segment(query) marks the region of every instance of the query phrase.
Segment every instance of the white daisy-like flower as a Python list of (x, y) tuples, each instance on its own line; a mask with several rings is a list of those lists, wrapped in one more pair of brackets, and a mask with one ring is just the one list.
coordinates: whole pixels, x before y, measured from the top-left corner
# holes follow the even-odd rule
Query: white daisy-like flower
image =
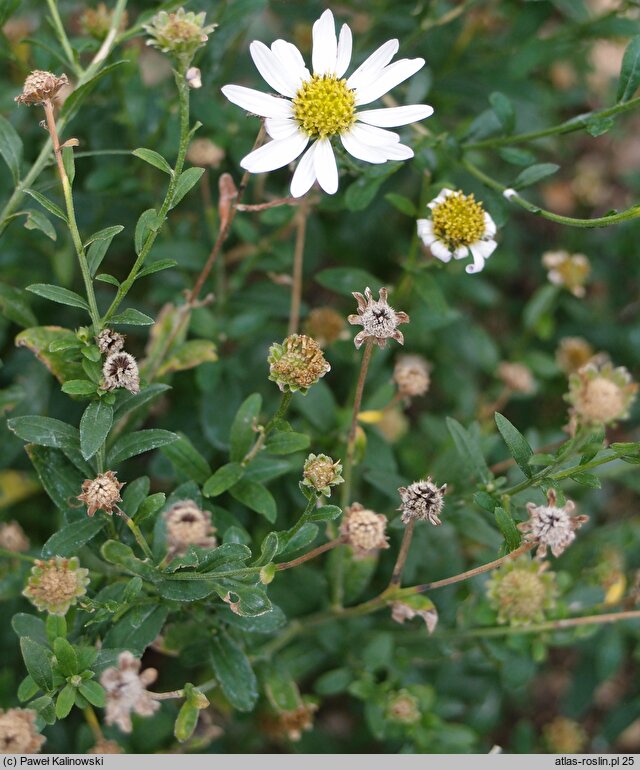
[(437, 197), (427, 205), (431, 210), (431, 219), (418, 219), (417, 224), (418, 235), (434, 256), (447, 264), (452, 258), (459, 259), (465, 258), (471, 253), (474, 262), (465, 268), (468, 274), (479, 273), (483, 268), (486, 261), (498, 245), (494, 239), (497, 229), (493, 219), (484, 209), (482, 202), (476, 201), (473, 194), (466, 196), (462, 192), (443, 188)]
[(283, 40), (275, 40), (270, 48), (258, 41), (251, 42), (250, 52), (255, 65), (264, 79), (282, 98), (237, 85), (226, 85), (221, 90), (230, 101), (252, 113), (265, 118), (265, 129), (272, 141), (250, 153), (241, 162), (242, 167), (252, 173), (268, 172), (287, 165), (302, 155), (291, 181), (291, 196), (303, 196), (316, 181), (327, 194), (334, 194), (338, 188), (338, 171), (331, 138), (339, 136), (345, 150), (357, 159), (377, 164), (392, 160), (398, 161), (413, 157), (413, 149), (401, 143), (399, 134), (385, 129), (412, 123), (429, 117), (434, 111), (430, 105), (412, 105), (359, 111), (360, 107), (371, 103), (414, 74), (425, 65), (424, 58), (402, 59), (390, 64), (399, 47), (398, 39), (387, 41), (347, 78), (343, 78), (350, 64), (352, 49), (352, 32), (346, 23), (336, 38), (334, 16), (327, 9), (313, 25), (312, 75), (305, 65), (302, 55), (296, 46)]

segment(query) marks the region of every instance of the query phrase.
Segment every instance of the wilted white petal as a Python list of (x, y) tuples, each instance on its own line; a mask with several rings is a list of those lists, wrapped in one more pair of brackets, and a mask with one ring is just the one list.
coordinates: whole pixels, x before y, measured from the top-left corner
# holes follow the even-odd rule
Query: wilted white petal
[(372, 83), (356, 89), (356, 105), (367, 104), (377, 99), (414, 74), (424, 66), (425, 60), (421, 58), (414, 59), (402, 59), (388, 66), (377, 75)]
[(374, 81), (377, 74), (388, 64), (399, 49), (399, 41), (393, 38), (382, 45), (361, 64), (347, 80), (347, 87), (354, 89), (366, 85)]
[(307, 193), (316, 180), (316, 174), (314, 164), (314, 157), (317, 143), (314, 143), (305, 153), (300, 160), (297, 166), (292, 179), (290, 189), (291, 195), (296, 198), (300, 197)]
[(265, 81), (273, 88), (281, 94), (290, 97), (294, 97), (296, 93), (297, 89), (296, 79), (290, 75), (289, 70), (283, 66), (279, 60), (269, 48), (260, 41), (253, 41), (250, 45), (250, 53), (256, 67)]
[(362, 142), (375, 146), (381, 146), (390, 145), (399, 142), (400, 138), (397, 133), (365, 124), (361, 124), (355, 123), (351, 129), (351, 133)]
[(325, 74), (333, 74), (336, 68), (337, 50), (337, 41), (335, 31), (335, 24), (333, 14), (328, 8), (314, 24), (312, 32), (313, 36), (312, 64), (314, 74), (322, 75)]
[(265, 121), (265, 127), (268, 134), (274, 140), (285, 139), (298, 132), (299, 127), (296, 121), (291, 118), (267, 118)]
[(309, 137), (305, 134), (299, 132), (288, 138), (280, 140), (274, 140), (247, 155), (240, 163), (241, 167), (252, 173), (262, 173), (278, 169), (290, 163), (300, 155), (308, 143)]
[(280, 99), (246, 87), (235, 85), (225, 85), (221, 89), (226, 98), (233, 103), (254, 114), (265, 117), (290, 117), (292, 113), (291, 101)]
[(319, 184), (326, 193), (333, 194), (338, 190), (338, 172), (334, 153), (330, 141), (326, 138), (322, 138), (316, 142), (314, 157), (314, 163), (315, 171)]
[(338, 40), (337, 54), (335, 72), (336, 78), (341, 78), (347, 70), (351, 59), (352, 49), (352, 34), (348, 24), (343, 24)]
[(374, 126), (385, 127), (392, 127), (405, 125), (422, 120), (432, 115), (434, 111), (432, 106), (427, 105), (408, 105), (404, 106), (361, 111), (356, 114), (357, 119), (363, 122)]

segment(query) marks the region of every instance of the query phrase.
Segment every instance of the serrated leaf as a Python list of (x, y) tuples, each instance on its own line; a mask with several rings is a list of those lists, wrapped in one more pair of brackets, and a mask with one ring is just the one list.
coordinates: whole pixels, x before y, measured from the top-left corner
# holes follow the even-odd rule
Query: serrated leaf
[(126, 308), (123, 312), (116, 315), (109, 320), (112, 325), (132, 325), (143, 326), (152, 325), (154, 322), (152, 318), (134, 308)]
[(194, 167), (183, 171), (177, 181), (173, 197), (171, 204), (171, 208), (174, 208), (198, 182), (204, 173), (204, 168), (198, 167)]
[(617, 102), (627, 102), (632, 98), (637, 89), (640, 84), (640, 35), (636, 35), (629, 43), (624, 53), (621, 68), (616, 98)]
[(42, 548), (42, 558), (50, 558), (54, 556), (70, 557), (78, 553), (81, 547), (91, 540), (106, 526), (107, 520), (103, 517), (84, 518), (67, 524), (53, 534), (45, 543)]
[(236, 642), (226, 632), (220, 631), (211, 639), (210, 654), (210, 661), (215, 675), (225, 696), (233, 707), (240, 711), (251, 711), (258, 699), (257, 680), (247, 656)]
[(112, 466), (139, 454), (159, 448), (175, 441), (179, 438), (178, 435), (172, 432), (160, 429), (150, 429), (139, 431), (124, 435), (118, 439), (109, 452), (107, 459), (108, 466)]
[(560, 166), (553, 163), (540, 163), (523, 170), (517, 177), (512, 187), (517, 190), (533, 185), (558, 171)]
[(277, 514), (276, 503), (272, 494), (263, 485), (251, 480), (243, 479), (230, 488), (229, 492), (234, 498), (252, 510), (264, 516), (271, 523), (275, 522)]
[(80, 447), (83, 458), (87, 461), (96, 454), (96, 453), (105, 442), (113, 422), (113, 406), (106, 404), (103, 400), (91, 402), (84, 412), (80, 422)]
[(132, 155), (139, 158), (149, 164), (173, 177), (173, 170), (165, 158), (156, 151), (146, 148), (138, 148), (132, 151)]
[(511, 454), (524, 474), (529, 478), (534, 474), (529, 463), (530, 458), (533, 456), (533, 451), (525, 438), (511, 422), (501, 414), (497, 412), (495, 414), (495, 421), (499, 431)]
[(7, 421), (8, 428), (25, 441), (38, 445), (59, 448), (77, 448), (79, 444), (79, 432), (75, 427), (54, 418), (35, 415), (12, 418)]
[(57, 303), (80, 308), (89, 311), (89, 305), (81, 296), (74, 292), (65, 288), (49, 284), (33, 284), (25, 288), (26, 290), (49, 300)]
[(250, 448), (257, 437), (254, 427), (258, 419), (262, 403), (262, 398), (259, 394), (255, 393), (247, 397), (238, 410), (233, 421), (230, 433), (230, 457), (231, 461), (238, 462), (242, 460)]

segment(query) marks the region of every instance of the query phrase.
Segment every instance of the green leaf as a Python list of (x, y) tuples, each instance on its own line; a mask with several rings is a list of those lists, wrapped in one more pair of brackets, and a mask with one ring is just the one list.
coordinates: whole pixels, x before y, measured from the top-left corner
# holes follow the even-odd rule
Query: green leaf
[(85, 460), (88, 460), (95, 455), (100, 448), (105, 442), (113, 422), (113, 407), (107, 404), (103, 400), (91, 402), (87, 407), (80, 421), (80, 446), (82, 455)]
[(308, 517), (308, 521), (315, 522), (331, 521), (337, 519), (342, 513), (342, 509), (336, 505), (324, 505), (319, 508), (313, 510), (313, 511)]
[(447, 417), (446, 420), (447, 427), (453, 439), (457, 452), (464, 461), (468, 469), (484, 483), (488, 483), (492, 477), (491, 473), (487, 465), (478, 442), (475, 439), (462, 425), (453, 418)]
[(413, 218), (417, 217), (418, 213), (414, 204), (408, 197), (394, 193), (387, 193), (384, 197), (392, 206), (402, 213)]
[(44, 213), (38, 210), (30, 209), (24, 212), (27, 216), (24, 225), (25, 229), (30, 230), (39, 230), (49, 237), (53, 241), (57, 241), (57, 233), (52, 223)]
[(305, 434), (288, 431), (275, 431), (269, 437), (265, 446), (265, 450), (269, 453), (275, 455), (285, 455), (304, 450), (308, 448), (310, 444), (310, 437)]
[(0, 115), (0, 154), (5, 161), (12, 175), (14, 183), (17, 185), (20, 179), (20, 168), (22, 156), (23, 144), (19, 134), (13, 126), (7, 119)]
[(120, 281), (113, 276), (109, 274), (105, 273), (101, 273), (95, 276), (94, 280), (112, 285), (118, 289), (120, 285)]
[(358, 268), (329, 268), (319, 272), (315, 276), (315, 281), (324, 287), (344, 296), (352, 297), (352, 291), (358, 291), (362, 292), (368, 286), (376, 293), (383, 284), (381, 281), (365, 270)]
[(498, 149), (498, 153), (505, 161), (514, 165), (523, 166), (530, 166), (536, 163), (536, 158), (534, 154), (528, 150), (512, 147), (504, 147)]
[(586, 487), (598, 489), (602, 487), (600, 478), (594, 474), (586, 472), (577, 472), (569, 477), (574, 481), (579, 484)]
[(240, 711), (251, 711), (256, 703), (258, 698), (257, 680), (247, 656), (236, 642), (226, 632), (220, 631), (211, 639), (210, 654), (210, 660), (213, 670), (223, 692), (227, 699), (234, 708)]
[(367, 169), (368, 173), (362, 175), (347, 188), (344, 198), (345, 204), (350, 211), (361, 211), (367, 208), (374, 199), (379, 189), (386, 179), (400, 168), (402, 164), (396, 163), (387, 163), (379, 169)]
[(161, 222), (155, 209), (148, 209), (143, 212), (138, 219), (135, 230), (134, 236), (135, 252), (139, 255), (146, 241), (151, 233), (157, 231), (161, 226)]
[(79, 432), (75, 427), (56, 419), (42, 416), (33, 415), (13, 418), (7, 421), (8, 428), (25, 441), (42, 446), (58, 448), (77, 448), (79, 444)]
[(136, 514), (136, 522), (141, 522), (156, 513), (161, 508), (164, 506), (166, 499), (165, 493), (156, 493), (147, 497), (140, 506)]
[(48, 614), (45, 624), (47, 637), (49, 643), (51, 646), (57, 637), (67, 638), (67, 626), (65, 617), (63, 616)]
[(525, 327), (528, 330), (536, 329), (542, 320), (552, 309), (559, 295), (560, 286), (550, 284), (541, 287), (532, 296), (525, 306), (522, 314)]
[(157, 152), (153, 150), (145, 148), (138, 148), (132, 151), (132, 155), (137, 157), (149, 164), (173, 177), (173, 170), (165, 158)]
[(133, 308), (126, 308), (123, 312), (116, 315), (109, 320), (112, 325), (132, 325), (143, 326), (152, 325), (154, 322), (152, 318), (141, 312)]
[(432, 273), (425, 271), (411, 275), (412, 284), (417, 294), (426, 306), (426, 312), (421, 314), (421, 323), (433, 330), (446, 326), (460, 317), (460, 312), (450, 307), (440, 286), (437, 279)]
[(38, 685), (33, 680), (30, 675), (27, 675), (20, 684), (16, 693), (19, 701), (23, 703), (33, 698), (40, 689)]
[(13, 630), (18, 637), (29, 637), (33, 640), (43, 644), (47, 644), (47, 639), (45, 623), (42, 619), (33, 615), (25, 613), (16, 613), (11, 620), (11, 625)]
[(90, 80), (74, 90), (65, 101), (60, 114), (65, 117), (70, 121), (82, 102), (93, 90), (99, 81), (118, 67), (126, 63), (126, 60), (121, 60), (112, 63), (100, 69), (96, 75)]
[(114, 237), (125, 228), (119, 225), (105, 228), (92, 235), (85, 243), (85, 247), (89, 247), (87, 253), (87, 261), (89, 266), (90, 274), (94, 276), (103, 260), (106, 253), (109, 248)]
[(63, 384), (61, 390), (70, 395), (88, 396), (96, 393), (96, 384), (90, 380), (82, 379), (77, 379), (73, 380), (69, 380)]
[(74, 292), (65, 288), (49, 284), (33, 284), (25, 288), (28, 291), (57, 303), (80, 308), (89, 311), (89, 305), (81, 296)]
[(149, 386), (143, 389), (137, 394), (132, 394), (128, 392), (119, 394), (119, 400), (114, 409), (114, 419), (117, 420), (121, 418), (125, 415), (144, 406), (157, 398), (163, 393), (171, 389), (171, 386), (162, 383), (158, 383)]
[(24, 292), (8, 285), (0, 283), (0, 312), (9, 320), (23, 327), (33, 326), (37, 323), (37, 319), (31, 310), (26, 300)]
[(78, 553), (79, 549), (96, 536), (107, 525), (107, 520), (103, 517), (87, 517), (65, 525), (51, 536), (42, 547), (42, 558), (50, 558), (54, 556), (70, 557)]
[(591, 136), (596, 137), (600, 136), (606, 133), (614, 127), (615, 123), (614, 119), (610, 117), (598, 117), (596, 116), (587, 120), (585, 129)]
[(249, 450), (257, 436), (254, 427), (257, 422), (260, 412), (262, 404), (262, 398), (260, 394), (254, 393), (245, 399), (236, 413), (230, 432), (230, 457), (231, 461), (237, 462), (241, 461)]
[(204, 169), (200, 167), (193, 167), (182, 172), (177, 181), (171, 205), (173, 209), (198, 182), (204, 173)]
[(52, 214), (64, 222), (68, 224), (68, 221), (66, 215), (60, 207), (59, 207), (45, 196), (35, 190), (25, 187), (24, 192), (29, 195)]
[(533, 451), (525, 438), (511, 422), (501, 414), (497, 412), (495, 414), (495, 422), (511, 454), (520, 468), (527, 477), (531, 479), (533, 472), (528, 460), (533, 456)]
[(627, 102), (632, 98), (640, 84), (640, 35), (636, 35), (630, 42), (625, 51), (622, 62), (616, 98), (617, 102)]
[(91, 680), (85, 680), (78, 688), (81, 695), (91, 704), (99, 708), (104, 708), (106, 703), (106, 694), (104, 689), (97, 681)]
[(505, 540), (507, 551), (510, 552), (518, 548), (521, 541), (521, 535), (512, 517), (501, 507), (496, 507), (494, 511), (495, 520), (499, 529)]
[(209, 340), (190, 340), (179, 345), (174, 348), (158, 370), (158, 376), (163, 376), (168, 373), (187, 370), (196, 367), (205, 362), (214, 362), (218, 360), (215, 343)]
[(199, 714), (199, 709), (192, 703), (185, 701), (182, 705), (180, 709), (174, 725), (174, 735), (177, 740), (182, 743), (188, 740), (192, 735), (197, 725)]
[(64, 168), (70, 183), (73, 185), (75, 177), (75, 164), (74, 151), (72, 147), (62, 147), (62, 160)]
[(65, 678), (78, 673), (78, 660), (73, 646), (64, 637), (57, 637), (53, 642), (53, 650), (57, 661), (56, 666)]
[(127, 434), (119, 438), (115, 443), (108, 454), (107, 461), (108, 467), (119, 463), (132, 457), (164, 446), (178, 440), (178, 435), (169, 431), (158, 429), (148, 429)]
[(48, 692), (53, 688), (53, 674), (48, 650), (42, 645), (27, 637), (20, 637), (20, 644), (22, 655), (28, 672), (34, 681), (43, 691)]
[(506, 95), (497, 91), (490, 94), (489, 101), (505, 133), (512, 133), (515, 125), (515, 112), (510, 100)]
[(96, 232), (89, 237), (84, 243), (84, 247), (86, 248), (91, 244), (98, 241), (110, 241), (118, 234), (124, 230), (124, 226), (120, 225), (110, 226)]
[(205, 482), (203, 489), (203, 494), (207, 497), (215, 497), (226, 491), (237, 483), (242, 477), (244, 473), (244, 468), (239, 463), (233, 462), (225, 465), (217, 469), (215, 473)]
[(264, 516), (271, 524), (275, 521), (277, 514), (276, 504), (275, 500), (271, 494), (263, 485), (251, 480), (243, 479), (236, 483), (229, 491), (234, 498), (252, 510)]
[(540, 163), (529, 167), (521, 172), (517, 177), (512, 187), (517, 190), (533, 185), (545, 178), (555, 173), (559, 170), (560, 166), (553, 163)]
[(172, 464), (186, 479), (190, 479), (195, 481), (200, 485), (204, 484), (211, 474), (211, 468), (206, 460), (184, 434), (180, 433), (178, 439), (171, 444), (162, 448), (162, 453), (169, 459)]
[(137, 280), (149, 275), (174, 267), (179, 263), (173, 259), (163, 259), (151, 263), (144, 268), (137, 274), (136, 279)]
[(217, 591), (216, 585), (212, 577), (212, 581), (204, 580), (184, 581), (168, 580), (161, 583), (158, 587), (159, 594), (164, 598), (171, 601), (186, 602), (191, 602), (203, 599)]
[(62, 451), (48, 447), (29, 444), (26, 448), (27, 453), (45, 490), (54, 503), (65, 515), (65, 521), (77, 520), (86, 518), (86, 511), (81, 507), (76, 507), (75, 499), (78, 495), (85, 477), (68, 461)]
[(298, 687), (295, 681), (285, 669), (282, 664), (274, 663), (270, 663), (262, 666), (260, 673), (261, 684), (265, 694), (274, 709), (278, 711), (293, 711), (300, 706), (302, 701)]
[(145, 604), (131, 609), (108, 631), (104, 638), (103, 643), (103, 648), (117, 648), (130, 650), (137, 657), (141, 656), (147, 646), (155, 640), (165, 624), (169, 611), (169, 607), (156, 604), (151, 605)]
[(66, 718), (72, 709), (75, 702), (77, 689), (68, 683), (59, 693), (56, 700), (55, 709), (55, 714), (58, 719), (62, 719)]
[[(73, 379), (82, 377), (83, 371), (77, 360), (77, 354), (73, 347), (77, 347), (78, 343), (77, 337), (72, 331), (56, 326), (37, 326), (23, 330), (17, 336), (15, 342), (18, 347), (27, 347), (61, 383)], [(50, 348), (53, 343), (69, 343), (70, 348), (61, 352), (51, 352)]]

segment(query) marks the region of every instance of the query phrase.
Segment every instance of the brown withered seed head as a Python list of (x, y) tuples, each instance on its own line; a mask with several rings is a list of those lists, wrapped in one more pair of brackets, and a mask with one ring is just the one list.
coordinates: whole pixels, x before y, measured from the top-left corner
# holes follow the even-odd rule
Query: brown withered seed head
[(557, 506), (557, 498), (555, 490), (549, 489), (547, 493), (547, 505), (538, 506), (532, 503), (527, 503), (527, 509), (530, 517), (528, 521), (518, 524), (518, 529), (525, 533), (525, 541), (537, 544), (536, 558), (545, 559), (548, 548), (555, 557), (560, 556), (575, 539), (575, 530), (579, 529), (590, 518), (585, 515), (573, 515), (575, 510), (575, 504), (568, 499), (563, 507)]
[(283, 344), (275, 343), (270, 347), (268, 359), (270, 366), (269, 379), (276, 382), (281, 391), (289, 391), (294, 392), (298, 390), (303, 394), (331, 369), (330, 365), (324, 358), (322, 350), (314, 339), (306, 335), (293, 334), (284, 339)]
[(15, 97), (15, 101), (19, 104), (30, 105), (35, 105), (53, 100), (61, 88), (70, 83), (65, 73), (58, 77), (49, 71), (35, 70), (26, 78), (22, 93)]
[(163, 514), (166, 526), (168, 550), (171, 555), (184, 555), (190, 545), (206, 548), (215, 548), (218, 542), (214, 536), (216, 529), (212, 525), (210, 512), (199, 508), (193, 500), (184, 500), (176, 503)]
[(108, 355), (120, 352), (124, 347), (126, 336), (105, 327), (96, 338), (96, 341), (100, 351), (104, 355)]
[(393, 378), (398, 388), (398, 392), (402, 397), (409, 398), (423, 395), (428, 391), (430, 384), (430, 379), (429, 366), (426, 360), (420, 356), (416, 355), (403, 355), (398, 358), (394, 370)]
[(379, 549), (385, 549), (389, 547), (386, 534), (387, 518), (383, 515), (365, 508), (359, 503), (354, 503), (346, 509), (340, 530), (341, 535), (345, 538), (346, 543), (352, 547), (358, 556), (364, 556)]
[(429, 478), (415, 482), (406, 488), (402, 487), (398, 490), (403, 504), (397, 509), (402, 511), (402, 521), (407, 525), (412, 519), (425, 520), (436, 526), (441, 524), (440, 516), (444, 503), (444, 494), (446, 490), (446, 484), (439, 487)]
[(517, 393), (529, 394), (533, 392), (535, 388), (535, 384), (531, 370), (523, 364), (515, 362), (508, 362), (504, 361), (499, 364), (497, 373), (499, 378), (508, 389)]
[(120, 490), (125, 484), (118, 481), (115, 472), (109, 471), (100, 474), (94, 479), (88, 479), (83, 482), (82, 487), (82, 492), (77, 499), (83, 502), (87, 505), (87, 512), (89, 516), (93, 516), (97, 510), (101, 510), (110, 515), (115, 511), (119, 512), (118, 503), (122, 501), (120, 494)]
[(120, 388), (124, 388), (134, 394), (140, 392), (140, 382), (138, 366), (135, 358), (130, 354), (122, 350), (122, 351), (111, 353), (107, 358), (103, 366), (104, 387), (108, 390)]
[(31, 709), (12, 708), (6, 711), (0, 709), (0, 754), (33, 754), (39, 752), (46, 739), (36, 729), (37, 712)]
[(131, 652), (125, 651), (118, 656), (118, 666), (107, 668), (101, 676), (100, 682), (106, 691), (106, 716), (105, 720), (107, 725), (117, 725), (124, 733), (131, 733), (132, 729), (131, 714), (133, 712), (141, 716), (151, 716), (159, 709), (160, 703), (152, 698), (146, 687), (157, 679), (158, 671), (152, 667), (140, 672), (141, 661), (135, 658)]
[(352, 292), (358, 304), (357, 314), (348, 315), (349, 324), (363, 326), (363, 330), (358, 333), (354, 339), (355, 348), (359, 349), (364, 342), (369, 340), (382, 348), (386, 346), (388, 339), (393, 339), (404, 345), (404, 336), (397, 328), (399, 324), (409, 323), (409, 316), (404, 312), (394, 310), (387, 302), (388, 292), (386, 288), (380, 288), (378, 300), (374, 300), (370, 288), (366, 287), (364, 295), (358, 292)]
[(0, 547), (13, 552), (23, 552), (29, 550), (30, 542), (19, 523), (14, 520), (9, 522), (4, 522), (0, 524)]
[(89, 583), (88, 570), (79, 566), (79, 560), (75, 557), (68, 559), (58, 556), (49, 560), (37, 560), (32, 568), (26, 587), (22, 593), (41, 611), (46, 611), (53, 615), (64, 616), (71, 606), (76, 604), (78, 598), (86, 594), (86, 587)]

